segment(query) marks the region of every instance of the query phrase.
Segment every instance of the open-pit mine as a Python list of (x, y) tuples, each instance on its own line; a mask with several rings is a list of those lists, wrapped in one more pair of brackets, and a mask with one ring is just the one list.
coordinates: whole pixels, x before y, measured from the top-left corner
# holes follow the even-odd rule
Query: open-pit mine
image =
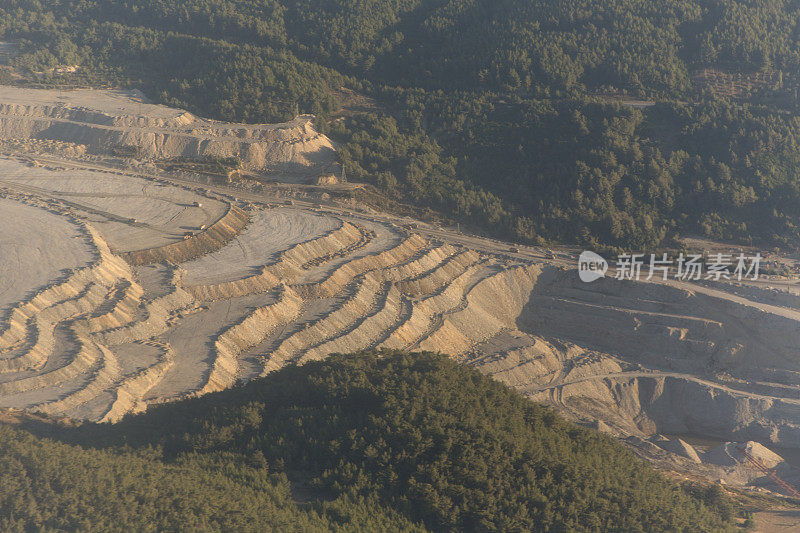
[[(773, 460), (756, 442), (778, 449), (800, 449), (800, 297), (794, 287), (710, 282), (579, 280), (572, 255), (506, 244), (362, 209), (315, 188), (318, 197), (294, 197), (267, 187), (246, 189), (165, 169), (159, 162), (235, 158), (245, 172), (311, 175), (333, 162), (334, 143), (314, 130), (311, 116), (276, 125), (225, 124), (150, 103), (138, 93), (118, 91), (49, 91), (0, 86), (0, 407), (36, 411), (55, 416), (112, 422), (154, 404), (217, 391), (287, 366), (321, 359), (332, 353), (374, 348), (441, 351), (578, 420), (624, 438), (644, 455), (715, 476), (745, 482), (761, 479), (726, 441), (750, 442), (750, 452), (785, 468), (784, 477), (793, 479), (795, 470), (779, 457)], [(698, 436), (713, 444), (692, 446)]]

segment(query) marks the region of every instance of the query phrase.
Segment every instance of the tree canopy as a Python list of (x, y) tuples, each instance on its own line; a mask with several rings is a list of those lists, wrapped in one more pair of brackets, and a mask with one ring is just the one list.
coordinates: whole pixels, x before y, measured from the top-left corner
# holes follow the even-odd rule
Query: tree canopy
[[(436, 210), (500, 236), (537, 244), (546, 240), (642, 249), (664, 246), (678, 233), (772, 244), (796, 243), (799, 233), (797, 158), (800, 98), (798, 10), (789, 0), (533, 0), (140, 0), (9, 0), (0, 7), (0, 37), (20, 41), (23, 53), (13, 61), (19, 69), (40, 73), (60, 63), (83, 65), (72, 81), (139, 87), (159, 101), (219, 119), (259, 122), (289, 119), (295, 109), (317, 114), (319, 126), (340, 141), (339, 155), (351, 178), (372, 183), (389, 197)], [(343, 113), (339, 89), (343, 86), (376, 100), (373, 110)], [(64, 83), (64, 75), (49, 74), (39, 81)]]
[(199, 398), (154, 407), (114, 425), (87, 424), (71, 429), (32, 423), (29, 431), (0, 425), (0, 526), (4, 531), (48, 529), (222, 530), (311, 529), (473, 531), (734, 531), (731, 502), (718, 491), (696, 490), (665, 479), (610, 437), (571, 424), (504, 385), (442, 355), (429, 353), (363, 352), (284, 369), (239, 387)]

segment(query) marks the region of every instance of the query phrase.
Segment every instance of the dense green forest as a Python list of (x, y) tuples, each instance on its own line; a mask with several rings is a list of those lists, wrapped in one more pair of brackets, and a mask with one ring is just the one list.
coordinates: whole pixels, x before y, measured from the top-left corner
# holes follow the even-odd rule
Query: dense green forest
[(610, 437), (573, 425), (501, 384), (441, 355), (429, 353), (365, 352), (283, 369), (265, 378), (220, 393), (156, 407), (114, 425), (55, 426), (45, 421), (29, 420), (17, 426), (0, 425), (0, 530), (11, 531), (96, 530), (152, 531), (195, 530), (260, 531), (274, 530), (411, 531), (733, 531), (733, 504), (719, 487), (680, 486), (656, 473)]
[[(319, 126), (338, 139), (349, 176), (373, 184), (391, 198), (434, 209), (493, 233), (526, 242), (563, 241), (641, 249), (665, 246), (679, 233), (773, 244), (795, 243), (800, 235), (798, 160), (800, 95), (800, 11), (793, 0), (52, 0), (6, 0), (0, 7), (0, 38), (19, 41), (24, 52), (13, 61), (20, 71), (39, 72), (58, 64), (81, 64), (82, 70), (71, 80), (44, 74), (42, 81), (137, 86), (159, 101), (220, 119), (260, 122), (288, 119), (295, 109), (317, 114)], [(340, 86), (375, 100), (371, 111), (342, 113)], [(699, 75), (711, 68), (713, 83)], [(633, 96), (654, 105), (624, 101)]]

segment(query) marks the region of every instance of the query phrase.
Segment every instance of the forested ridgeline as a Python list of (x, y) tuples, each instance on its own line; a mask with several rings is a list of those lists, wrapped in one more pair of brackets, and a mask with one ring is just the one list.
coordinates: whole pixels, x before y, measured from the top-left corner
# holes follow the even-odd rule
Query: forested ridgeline
[[(139, 87), (156, 100), (215, 118), (256, 122), (284, 120), (296, 111), (317, 113), (320, 125), (341, 143), (340, 157), (352, 178), (373, 183), (390, 197), (431, 208), (494, 233), (528, 242), (553, 240), (644, 249), (665, 245), (676, 232), (779, 245), (798, 238), (800, 188), (797, 176), (800, 39), (797, 8), (788, 0), (557, 0), (186, 0), (9, 0), (0, 7), (0, 38), (21, 42), (21, 55), (13, 60), (21, 71), (40, 72), (43, 83), (103, 83)], [(342, 86), (374, 99), (374, 105), (354, 111), (343, 108)], [(83, 68), (67, 78), (46, 72), (57, 64), (79, 64)], [(625, 100), (634, 97), (659, 103), (653, 107)]]
[(719, 488), (682, 487), (656, 473), (611, 438), (573, 425), (501, 384), (441, 355), (365, 352), (287, 368), (243, 386), (191, 400), (159, 406), (114, 425), (85, 425), (72, 428), (28, 421), (20, 427), (0, 425), (0, 528), (4, 531), (59, 530), (264, 530), (609, 531), (733, 531), (733, 505)]

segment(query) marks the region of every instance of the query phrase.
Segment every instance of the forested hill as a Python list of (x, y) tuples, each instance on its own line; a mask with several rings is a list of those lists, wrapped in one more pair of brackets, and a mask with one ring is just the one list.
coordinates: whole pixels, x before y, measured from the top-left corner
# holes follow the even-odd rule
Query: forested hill
[[(45, 72), (39, 81), (108, 83), (139, 87), (157, 100), (221, 119), (261, 122), (288, 118), (296, 110), (318, 114), (320, 124), (341, 142), (340, 156), (350, 176), (375, 184), (389, 197), (432, 208), (504, 236), (530, 242), (553, 240), (644, 249), (666, 245), (677, 232), (779, 245), (797, 241), (798, 233), (800, 110), (800, 32), (796, 2), (784, 0), (212, 0), (7, 0), (0, 5), (0, 39), (20, 41), (23, 54), (12, 61), (22, 71)], [(357, 112), (342, 112), (342, 86), (376, 101)], [(83, 68), (69, 80), (45, 73), (56, 64), (79, 64)], [(649, 100), (630, 105), (629, 96)]]
[(137, 531), (217, 530), (230, 531), (425, 531), (735, 531), (732, 503), (718, 487), (681, 487), (659, 475), (609, 437), (574, 426), (503, 385), (441, 355), (367, 352), (287, 368), (241, 387), (195, 399), (156, 407), (114, 425), (84, 425), (72, 429), (29, 422), (30, 430), (0, 424), (0, 527), (3, 531), (104, 530)]

